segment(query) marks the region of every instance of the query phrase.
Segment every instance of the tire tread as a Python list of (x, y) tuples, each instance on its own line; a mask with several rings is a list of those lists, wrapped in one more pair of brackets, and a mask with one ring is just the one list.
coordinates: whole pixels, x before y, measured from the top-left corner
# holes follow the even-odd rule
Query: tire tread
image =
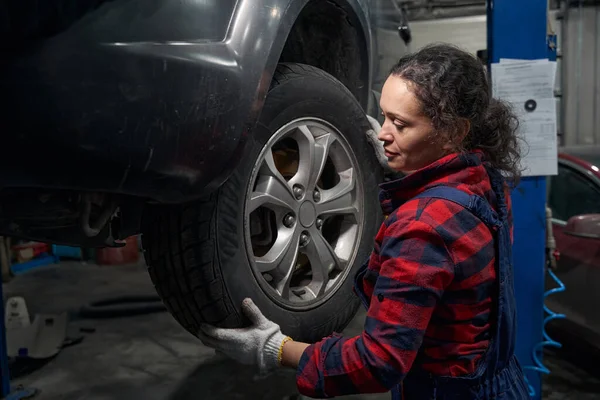
[(221, 324), (228, 318), (230, 313), (225, 296), (224, 284), (215, 259), (215, 233), (213, 217), (216, 206), (216, 195), (212, 194), (201, 200), (181, 206), (152, 206), (147, 214), (142, 240), (151, 280), (166, 306), (176, 320), (192, 334), (196, 334), (202, 322)]

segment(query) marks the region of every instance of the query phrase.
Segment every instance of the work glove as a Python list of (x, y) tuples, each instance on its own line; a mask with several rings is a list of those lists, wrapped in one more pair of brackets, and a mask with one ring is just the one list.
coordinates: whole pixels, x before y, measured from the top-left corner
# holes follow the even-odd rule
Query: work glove
[(209, 325), (203, 324), (198, 335), (203, 344), (243, 364), (257, 366), (261, 374), (265, 374), (277, 368), (281, 363), (281, 353), (284, 342), (292, 339), (282, 334), (279, 325), (267, 319), (249, 297), (242, 302), (242, 310), (251, 323), (250, 327), (230, 329), (220, 328)]
[(388, 159), (385, 154), (384, 146), (383, 141), (379, 140), (378, 136), (381, 126), (378, 121), (374, 118), (367, 115), (367, 119), (368, 119), (370, 123), (372, 128), (366, 131), (368, 141), (373, 148), (377, 159), (379, 163), (385, 171), (392, 172), (396, 172), (392, 169), (391, 169), (388, 163)]

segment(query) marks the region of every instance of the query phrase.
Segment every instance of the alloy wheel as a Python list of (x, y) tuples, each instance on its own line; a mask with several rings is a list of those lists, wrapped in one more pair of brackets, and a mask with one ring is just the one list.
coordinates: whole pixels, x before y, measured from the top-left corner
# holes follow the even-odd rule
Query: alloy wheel
[(287, 308), (306, 309), (316, 307), (332, 295), (346, 278), (354, 261), (362, 231), (363, 192), (357, 160), (350, 146), (339, 131), (325, 121), (315, 118), (303, 118), (287, 124), (276, 132), (262, 150), (252, 173), (246, 198), (245, 215), (245, 231), (247, 251), (254, 274), (262, 289), (277, 303)]

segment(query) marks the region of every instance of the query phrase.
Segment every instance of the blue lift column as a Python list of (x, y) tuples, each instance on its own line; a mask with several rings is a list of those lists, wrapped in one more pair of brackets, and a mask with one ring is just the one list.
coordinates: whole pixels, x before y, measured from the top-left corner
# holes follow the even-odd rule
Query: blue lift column
[[(513, 248), (516, 298), (518, 317), (516, 352), (518, 358), (523, 366), (534, 366), (532, 354), (535, 346), (543, 340), (545, 264), (546, 231), (545, 227), (546, 177), (526, 177), (512, 193), (514, 225), (514, 244)], [(502, 58), (523, 59), (555, 59), (554, 51), (549, 44), (550, 38), (547, 31), (548, 0), (488, 0), (487, 6), (488, 58), (489, 62), (496, 63)], [(532, 398), (541, 400), (541, 374), (527, 369), (526, 376), (535, 393)]]

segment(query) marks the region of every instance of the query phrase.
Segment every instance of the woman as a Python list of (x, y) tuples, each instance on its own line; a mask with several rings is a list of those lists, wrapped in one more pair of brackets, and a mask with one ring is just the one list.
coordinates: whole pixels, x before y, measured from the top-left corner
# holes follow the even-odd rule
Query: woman
[(514, 182), (520, 177), (516, 119), (507, 106), (491, 97), (484, 68), (475, 57), (449, 45), (432, 45), (401, 59), (393, 68), (383, 88), (380, 103), (385, 119), (378, 136), (383, 143), (389, 167), (405, 174), (404, 178), (382, 184), (380, 198), (386, 219), (375, 239), (375, 247), (369, 261), (356, 275), (355, 291), (368, 310), (363, 333), (350, 339), (334, 335), (314, 344), (299, 343), (284, 335), (278, 325), (266, 319), (249, 298), (241, 306), (253, 324), (247, 328), (226, 330), (204, 325), (199, 336), (204, 343), (243, 363), (257, 364), (261, 371), (268, 371), (280, 365), (297, 368), (297, 385), (302, 394), (314, 398), (392, 391), (392, 399), (527, 399), (528, 395), (521, 368), (514, 355), (515, 315), (511, 254), (512, 224), (508, 189), (503, 176)]

